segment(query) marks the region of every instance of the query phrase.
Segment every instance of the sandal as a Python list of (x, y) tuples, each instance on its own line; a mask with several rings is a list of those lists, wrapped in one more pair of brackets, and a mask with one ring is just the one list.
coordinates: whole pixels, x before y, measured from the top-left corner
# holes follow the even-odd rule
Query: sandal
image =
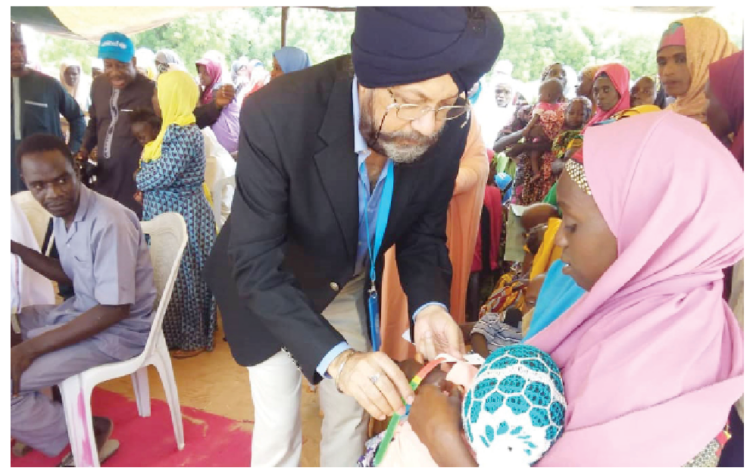
[(192, 351), (174, 350), (171, 353), (171, 357), (177, 360), (191, 358), (195, 357), (207, 351), (203, 348), (201, 349)]
[[(99, 451), (99, 463), (102, 464), (114, 454), (119, 448), (119, 441), (114, 439), (108, 439)], [(71, 451), (63, 458), (58, 467), (75, 467), (75, 462)]]
[(33, 448), (19, 441), (15, 441), (12, 448), (12, 452), (13, 456), (21, 458), (30, 452), (33, 451)]

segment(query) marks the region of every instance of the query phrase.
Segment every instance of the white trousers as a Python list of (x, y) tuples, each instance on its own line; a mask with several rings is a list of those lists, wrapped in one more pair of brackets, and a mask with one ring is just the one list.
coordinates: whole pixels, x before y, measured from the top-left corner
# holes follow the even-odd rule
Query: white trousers
[[(255, 423), (252, 440), (252, 465), (263, 467), (299, 466), (302, 444), (300, 405), (300, 396), (302, 375), (292, 359), (286, 352), (282, 351), (262, 363), (248, 368), (255, 414)], [(320, 406), (324, 415), (321, 434), (320, 467), (354, 467), (363, 453), (367, 434), (369, 416), (353, 398), (338, 392), (333, 379), (324, 379), (318, 387)], [(370, 346), (367, 336), (367, 322), (363, 291), (366, 276), (362, 275), (347, 284), (323, 313), (324, 317), (340, 332), (352, 348), (358, 351), (368, 351)]]

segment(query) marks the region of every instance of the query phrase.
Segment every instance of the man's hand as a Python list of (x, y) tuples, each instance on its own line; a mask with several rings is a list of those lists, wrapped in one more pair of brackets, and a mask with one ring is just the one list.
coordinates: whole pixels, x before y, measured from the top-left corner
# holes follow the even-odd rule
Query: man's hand
[(235, 90), (232, 84), (226, 84), (216, 91), (216, 98), (215, 100), (216, 104), (219, 108), (223, 108), (233, 101), (235, 97)]
[(463, 357), (465, 350), (463, 339), (463, 334), (460, 328), (447, 311), (440, 306), (434, 305), (427, 307), (417, 315), (415, 327), (415, 342), (418, 355), (430, 361), (440, 354), (445, 353), (459, 359)]
[(23, 245), (11, 240), (11, 253), (12, 255), (16, 255), (20, 257), (20, 253), (18, 252), (22, 251)]
[(20, 392), (20, 382), (21, 376), (28, 368), (34, 360), (36, 358), (29, 346), (29, 341), (26, 341), (11, 348), (11, 365), (12, 395), (15, 396)]
[(89, 152), (85, 149), (82, 146), (79, 151), (74, 157), (77, 164), (82, 165), (87, 161), (89, 156)]
[[(362, 353), (356, 352), (349, 357), (345, 351), (332, 362), (327, 370), (343, 393), (352, 397), (373, 417), (381, 421), (395, 413), (405, 414), (404, 400), (408, 405), (412, 403), (414, 394), (405, 375), (391, 359), (382, 352)], [(346, 361), (339, 375), (338, 371), (342, 361)]]

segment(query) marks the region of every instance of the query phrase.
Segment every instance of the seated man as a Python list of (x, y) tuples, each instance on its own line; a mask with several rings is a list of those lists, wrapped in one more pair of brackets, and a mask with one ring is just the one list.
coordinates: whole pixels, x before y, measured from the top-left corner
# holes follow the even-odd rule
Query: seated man
[[(73, 285), (76, 294), (59, 306), (41, 305), (26, 307), (18, 317), (21, 333), (12, 337), (11, 362), (12, 391), (11, 406), (11, 436), (51, 457), (59, 454), (69, 442), (62, 405), (39, 393), (41, 389), (55, 385), (71, 376), (99, 365), (128, 359), (140, 354), (145, 346), (152, 323), (152, 311), (156, 296), (148, 247), (135, 213), (113, 200), (84, 187), (74, 169), (73, 157), (63, 140), (51, 135), (37, 134), (26, 138), (18, 147), (16, 158), (23, 180), (36, 199), (53, 217), (54, 236), (59, 249), (59, 260), (52, 259), (22, 245), (11, 242), (11, 253), (20, 257), (24, 264), (53, 281)], [(112, 422), (106, 418), (94, 417), (94, 430), (101, 459), (109, 456), (102, 449), (111, 434)], [(109, 443), (109, 454), (114, 451)]]

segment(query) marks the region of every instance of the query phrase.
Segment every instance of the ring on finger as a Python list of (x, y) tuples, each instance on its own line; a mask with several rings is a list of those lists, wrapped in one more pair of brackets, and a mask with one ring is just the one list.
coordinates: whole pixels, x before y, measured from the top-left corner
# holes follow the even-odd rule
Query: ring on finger
[(378, 384), (377, 383), (380, 377), (380, 373), (377, 373), (369, 377), (370, 381), (374, 384)]

